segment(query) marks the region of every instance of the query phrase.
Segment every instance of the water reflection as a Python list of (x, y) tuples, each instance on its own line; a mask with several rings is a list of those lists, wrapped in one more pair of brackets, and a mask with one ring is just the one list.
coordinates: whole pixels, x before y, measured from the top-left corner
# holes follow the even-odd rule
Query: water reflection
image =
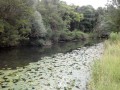
[(98, 40), (96, 41), (97, 40), (92, 41), (94, 40), (85, 42), (87, 41), (82, 42), (84, 41), (74, 42), (69, 42), (59, 43), (52, 46), (40, 47), (22, 47), (11, 49), (4, 49), (0, 50), (0, 69), (4, 69), (9, 68), (15, 69), (17, 67), (22, 67), (27, 65), (32, 62), (36, 62), (42, 58), (40, 57), (49, 56), (50, 56), (57, 53), (64, 53), (72, 51), (74, 49), (84, 46), (89, 45), (93, 45), (95, 43), (99, 42)]

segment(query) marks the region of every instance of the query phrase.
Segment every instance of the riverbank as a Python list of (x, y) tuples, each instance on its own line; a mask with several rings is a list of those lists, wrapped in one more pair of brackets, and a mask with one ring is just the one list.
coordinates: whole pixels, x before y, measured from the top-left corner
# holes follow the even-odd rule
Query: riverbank
[(90, 78), (91, 66), (92, 62), (97, 59), (99, 59), (101, 55), (103, 52), (103, 45), (104, 44), (100, 43), (93, 46), (87, 47), (78, 48), (77, 50), (73, 50), (72, 52), (64, 54), (62, 53), (56, 54), (51, 57), (45, 57), (41, 60), (35, 63), (31, 63), (27, 66), (23, 68), (19, 68), (15, 70), (0, 70), (0, 89), (4, 90), (9, 89), (13, 89), (17, 90), (19, 89), (24, 90), (28, 89), (29, 90), (33, 89), (38, 90), (85, 90), (87, 89), (87, 85)]
[(89, 90), (120, 90), (120, 70), (119, 72), (120, 68), (120, 32), (119, 34), (113, 33), (112, 33), (110, 37), (110, 39), (105, 42), (105, 48), (106, 46), (105, 51), (103, 57), (99, 60), (101, 61), (97, 61), (94, 65), (93, 69), (92, 80), (89, 87)]

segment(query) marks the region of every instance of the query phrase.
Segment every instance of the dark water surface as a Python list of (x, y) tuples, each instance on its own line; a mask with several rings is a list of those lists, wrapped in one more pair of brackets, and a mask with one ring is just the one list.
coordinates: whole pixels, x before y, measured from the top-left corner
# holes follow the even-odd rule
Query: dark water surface
[(71, 42), (64, 42), (52, 45), (53, 46), (40, 47), (26, 47), (28, 46), (24, 47), (15, 48), (7, 49), (0, 49), (0, 69), (5, 69), (9, 68), (14, 69), (17, 67), (23, 67), (29, 64), (30, 63), (39, 61), (42, 58), (40, 57), (49, 56), (59, 53), (66, 53), (78, 48), (85, 46), (89, 46), (99, 42), (101, 42), (101, 40), (89, 40), (91, 41), (87, 41)]

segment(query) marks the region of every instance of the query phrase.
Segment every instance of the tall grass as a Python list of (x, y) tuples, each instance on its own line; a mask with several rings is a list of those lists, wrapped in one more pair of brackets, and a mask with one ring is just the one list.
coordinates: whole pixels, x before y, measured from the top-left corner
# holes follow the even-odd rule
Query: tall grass
[(102, 59), (96, 62), (95, 63), (93, 67), (93, 73), (92, 80), (89, 87), (89, 90), (120, 90), (120, 34), (115, 33), (111, 33), (110, 38), (109, 40), (105, 42), (105, 51), (103, 57), (101, 58)]

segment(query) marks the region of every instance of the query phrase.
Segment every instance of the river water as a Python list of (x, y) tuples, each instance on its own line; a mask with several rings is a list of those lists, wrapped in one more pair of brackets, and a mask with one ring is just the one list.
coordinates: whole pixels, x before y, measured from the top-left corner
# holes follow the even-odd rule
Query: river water
[(102, 41), (100, 40), (89, 40), (91, 41), (77, 42), (67, 42), (55, 44), (50, 47), (41, 47), (43, 48), (37, 47), (23, 47), (7, 49), (1, 49), (0, 52), (0, 90), (87, 90), (87, 86), (90, 79), (91, 67), (91, 66), (94, 61), (99, 59), (103, 53), (104, 49), (104, 47), (103, 43), (99, 43)]
[(28, 46), (24, 47), (14, 48), (0, 49), (0, 69), (8, 69), (6, 68), (16, 69), (18, 67), (22, 67), (26, 66), (30, 63), (39, 61), (41, 58), (42, 57), (47, 56), (51, 56), (58, 53), (66, 53), (78, 48), (85, 46), (89, 46), (99, 42), (101, 42), (101, 40), (88, 40), (90, 41), (86, 41), (72, 42), (64, 42), (55, 44), (51, 46), (41, 47), (43, 48), (39, 47), (26, 47)]

